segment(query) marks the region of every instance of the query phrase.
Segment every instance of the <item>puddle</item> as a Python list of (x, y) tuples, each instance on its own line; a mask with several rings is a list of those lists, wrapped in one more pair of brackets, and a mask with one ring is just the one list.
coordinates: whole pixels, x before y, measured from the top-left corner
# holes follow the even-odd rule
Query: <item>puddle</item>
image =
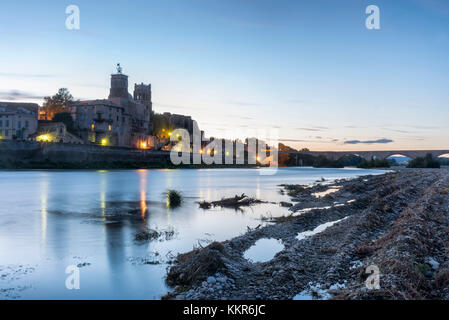
[(247, 250), (246, 250), (244, 254), (244, 258), (252, 262), (266, 262), (271, 260), (276, 254), (284, 249), (284, 245), (283, 245), (281, 240), (278, 240), (273, 238), (267, 239), (269, 238), (263, 238), (265, 239), (260, 239), (252, 246)]
[(327, 300), (331, 298), (332, 297), (327, 291), (327, 290), (322, 288), (320, 284), (314, 284), (310, 282), (308, 285), (308, 288), (302, 291), (293, 297), (293, 300)]
[(296, 238), (298, 240), (302, 240), (306, 238), (317, 234), (322, 232), (328, 228), (341, 221), (342, 221), (348, 217), (346, 217), (335, 221), (331, 221), (320, 225), (313, 230), (311, 230), (299, 233)]
[(328, 300), (332, 298), (332, 294), (329, 293), (329, 291), (336, 291), (341, 290), (346, 288), (346, 280), (341, 283), (336, 283), (332, 285), (327, 289), (322, 285), (318, 283), (314, 284), (313, 282), (309, 282), (306, 289), (302, 291), (293, 297), (293, 300)]

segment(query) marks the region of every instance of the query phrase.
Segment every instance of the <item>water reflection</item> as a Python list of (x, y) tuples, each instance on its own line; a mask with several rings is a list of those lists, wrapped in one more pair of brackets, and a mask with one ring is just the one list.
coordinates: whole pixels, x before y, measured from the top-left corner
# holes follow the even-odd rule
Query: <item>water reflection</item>
[(45, 249), (47, 233), (47, 226), (48, 204), (48, 175), (43, 175), (40, 185), (40, 189), (41, 215), (41, 237), (43, 248)]
[[(324, 177), (328, 179), (344, 178), (381, 171), (370, 171), (330, 169), (278, 169), (276, 176), (259, 176), (258, 170), (250, 169), (186, 170), (86, 171), (0, 171), (0, 189), (5, 191), (0, 207), (0, 236), (1, 264), (17, 263), (38, 266), (39, 273), (28, 275), (26, 281), (34, 289), (21, 292), (21, 298), (63, 297), (70, 298), (157, 298), (166, 293), (164, 279), (167, 256), (190, 250), (204, 239), (222, 241), (246, 232), (247, 226), (253, 228), (262, 223), (259, 219), (269, 211), (273, 216), (286, 214), (286, 209), (274, 204), (261, 204), (239, 214), (232, 209), (213, 208), (205, 211), (198, 207), (197, 201), (218, 199), (244, 193), (264, 200), (275, 201), (289, 201), (288, 196), (279, 194), (277, 185), (284, 183), (309, 183)], [(64, 284), (65, 278), (58, 279), (55, 274), (65, 276), (64, 270), (68, 264), (90, 262), (89, 266), (82, 269), (84, 290), (77, 293), (66, 290)], [(159, 231), (173, 229), (177, 235), (169, 239), (159, 239), (140, 244), (134, 241), (136, 234), (148, 227)], [(168, 210), (163, 201), (163, 192), (168, 189), (174, 189), (182, 193), (184, 201), (181, 207)], [(150, 265), (132, 262), (147, 258), (152, 252), (157, 252), (161, 265)], [(0, 278), (0, 290), (3, 284)]]

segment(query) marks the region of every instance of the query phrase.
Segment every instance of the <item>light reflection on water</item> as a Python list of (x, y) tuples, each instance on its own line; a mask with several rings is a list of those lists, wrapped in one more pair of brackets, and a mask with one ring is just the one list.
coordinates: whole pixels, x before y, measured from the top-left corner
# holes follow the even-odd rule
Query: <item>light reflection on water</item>
[[(268, 212), (273, 216), (286, 215), (288, 210), (275, 204), (262, 204), (246, 209), (242, 212), (229, 209), (213, 208), (209, 210), (198, 209), (197, 201), (218, 199), (244, 193), (249, 196), (271, 201), (289, 201), (288, 196), (280, 194), (278, 185), (284, 183), (311, 183), (321, 178), (334, 179), (383, 172), (375, 170), (291, 168), (281, 168), (275, 176), (261, 176), (256, 169), (145, 170), (125, 171), (0, 171), (0, 189), (2, 193), (0, 205), (0, 289), (13, 288), (16, 292), (16, 298), (69, 299), (128, 299), (151, 299), (158, 298), (167, 292), (163, 279), (166, 272), (166, 261), (173, 255), (190, 250), (199, 243), (204, 245), (214, 240), (221, 241), (244, 233), (247, 228), (261, 224), (260, 217)], [(65, 269), (69, 264), (90, 263), (80, 269), (81, 290), (66, 290), (65, 285)], [(174, 229), (174, 238), (163, 238), (142, 244), (134, 241), (134, 235), (148, 227), (161, 231)], [(179, 209), (166, 208), (163, 192), (167, 189), (180, 190), (184, 197), (184, 203)], [(161, 261), (159, 265), (141, 264), (142, 259)], [(26, 268), (34, 268), (33, 272), (25, 273)]]

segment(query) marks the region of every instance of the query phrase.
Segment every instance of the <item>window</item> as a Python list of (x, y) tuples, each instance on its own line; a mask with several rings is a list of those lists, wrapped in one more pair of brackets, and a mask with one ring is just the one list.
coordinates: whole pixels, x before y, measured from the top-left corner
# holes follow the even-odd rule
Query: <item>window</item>
[(6, 120), (5, 123), (5, 127), (9, 127), (9, 120)]
[(7, 128), (5, 131), (5, 136), (8, 137), (9, 135), (9, 131)]
[(0, 127), (4, 126), (3, 125), (3, 120), (0, 120)]
[(22, 124), (20, 120), (17, 122), (17, 128), (20, 129), (21, 129), (21, 126)]
[(27, 119), (25, 122), (25, 128), (28, 128), (29, 126), (29, 122)]

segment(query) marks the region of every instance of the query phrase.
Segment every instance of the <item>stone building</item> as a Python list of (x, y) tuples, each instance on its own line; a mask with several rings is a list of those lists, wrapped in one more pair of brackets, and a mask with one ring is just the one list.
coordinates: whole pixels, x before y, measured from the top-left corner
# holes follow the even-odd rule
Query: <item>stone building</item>
[(93, 143), (97, 144), (141, 148), (146, 148), (150, 138), (150, 132), (151, 128), (150, 121), (152, 104), (151, 99), (151, 85), (135, 85), (134, 97), (128, 93), (128, 76), (122, 73), (121, 67), (118, 64), (117, 73), (111, 75), (111, 84), (108, 99), (99, 100), (77, 101), (70, 104), (68, 108), (75, 123), (75, 128), (86, 143)]
[(56, 142), (63, 143), (82, 144), (85, 142), (81, 138), (74, 135), (67, 131), (66, 125), (62, 122), (56, 122), (44, 120), (39, 120), (38, 125), (38, 129), (36, 133), (32, 136), (36, 141), (45, 142)]
[(12, 139), (23, 140), (28, 139), (28, 137), (36, 132), (38, 125), (38, 114), (39, 108), (37, 104), (31, 103), (22, 103), (0, 102), (0, 139), (4, 139), (8, 140)]
[(175, 128), (179, 128), (186, 129), (189, 133), (191, 136), (193, 133), (193, 122), (194, 122), (191, 117), (192, 116), (188, 116), (177, 114), (172, 114), (168, 112), (164, 112), (163, 115), (173, 126)]
[(124, 108), (108, 100), (105, 99), (101, 100), (78, 101), (70, 104), (68, 108), (74, 121), (75, 130), (85, 143), (90, 143), (107, 145), (124, 146), (126, 145), (125, 137), (127, 132), (129, 131), (129, 127), (126, 124), (126, 118)]

